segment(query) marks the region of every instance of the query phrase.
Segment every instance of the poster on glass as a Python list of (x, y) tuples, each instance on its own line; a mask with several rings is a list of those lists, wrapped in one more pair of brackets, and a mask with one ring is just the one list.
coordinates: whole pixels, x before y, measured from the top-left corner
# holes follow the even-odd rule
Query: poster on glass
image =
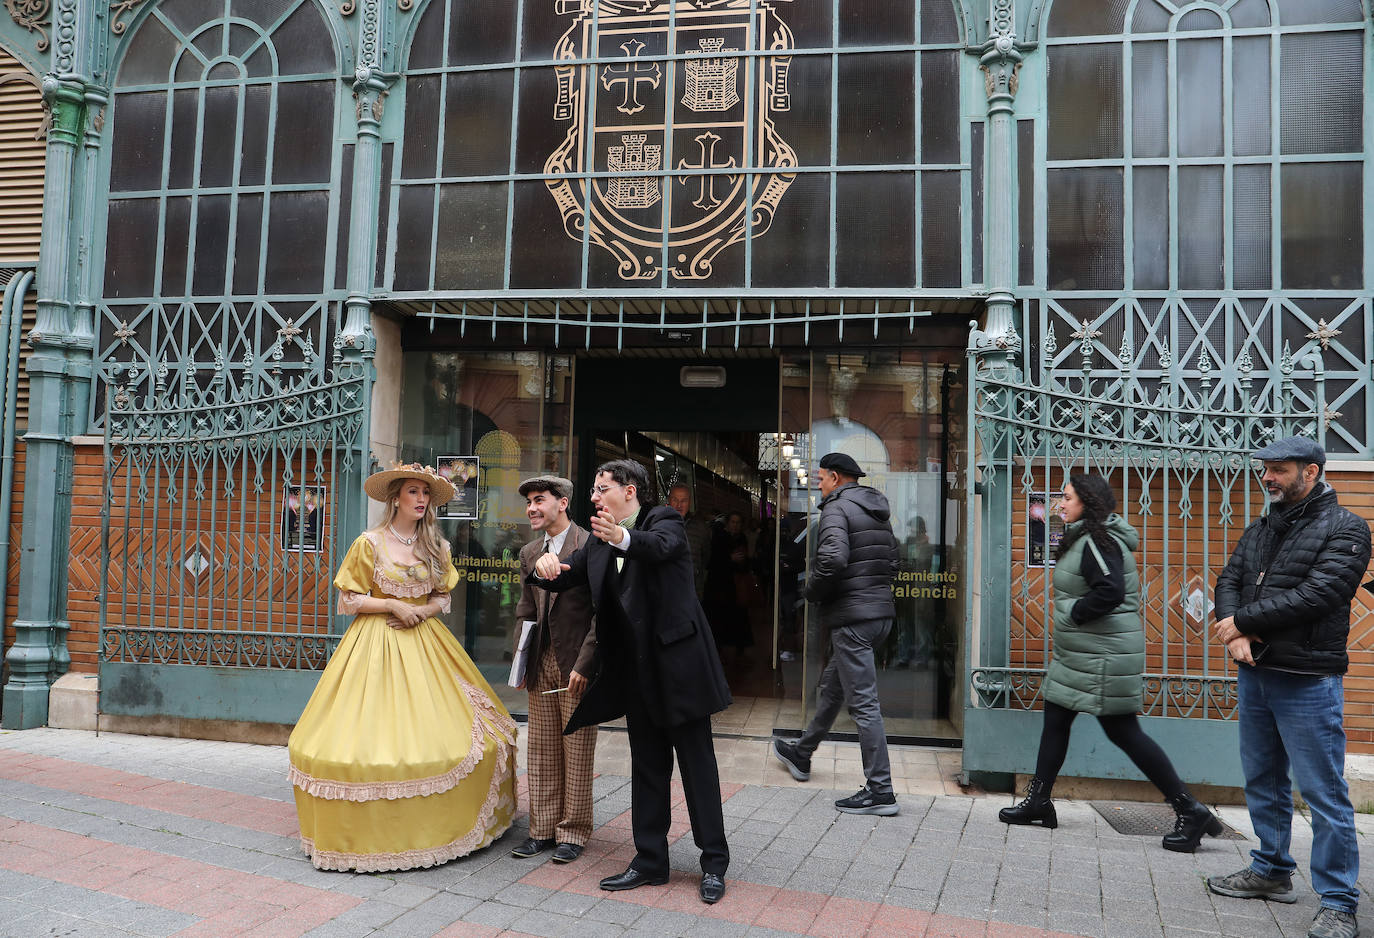
[(449, 502), (436, 506), (436, 514), (440, 519), (466, 521), (476, 520), (478, 516), (478, 506), (479, 458), (474, 455), (462, 456), (440, 456), (438, 473), (449, 480), (455, 488), (455, 495)]
[(280, 542), (283, 550), (313, 553), (321, 550), (321, 534), (325, 512), (326, 488), (322, 485), (299, 486), (286, 483), (283, 492), (283, 508), (280, 529)]
[(1040, 492), (1028, 494), (1026, 523), (1027, 537), (1027, 567), (1053, 566), (1059, 543), (1063, 535), (1064, 524), (1058, 513), (1061, 494)]

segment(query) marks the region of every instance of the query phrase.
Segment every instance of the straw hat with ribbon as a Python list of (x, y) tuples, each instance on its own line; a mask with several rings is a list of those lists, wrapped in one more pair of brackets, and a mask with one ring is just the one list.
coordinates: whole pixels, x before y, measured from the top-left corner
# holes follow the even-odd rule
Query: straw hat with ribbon
[(423, 466), (418, 463), (406, 464), (396, 463), (392, 468), (374, 473), (365, 480), (364, 487), (366, 494), (372, 499), (384, 502), (387, 497), (387, 491), (392, 482), (398, 479), (415, 479), (428, 485), (432, 504), (437, 505), (446, 503), (454, 497), (456, 490), (453, 484), (429, 466)]

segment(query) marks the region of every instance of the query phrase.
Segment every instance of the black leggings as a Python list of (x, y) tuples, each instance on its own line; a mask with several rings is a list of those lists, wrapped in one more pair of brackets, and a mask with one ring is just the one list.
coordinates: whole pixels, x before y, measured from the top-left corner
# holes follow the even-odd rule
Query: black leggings
[[(1168, 798), (1185, 793), (1186, 789), (1165, 753), (1141, 728), (1135, 714), (1099, 715), (1097, 719), (1108, 739), (1127, 754), (1136, 767)], [(1055, 781), (1066, 757), (1072, 723), (1078, 712), (1047, 701), (1044, 706), (1044, 720), (1036, 767), (1036, 776), (1044, 783), (1047, 796)]]

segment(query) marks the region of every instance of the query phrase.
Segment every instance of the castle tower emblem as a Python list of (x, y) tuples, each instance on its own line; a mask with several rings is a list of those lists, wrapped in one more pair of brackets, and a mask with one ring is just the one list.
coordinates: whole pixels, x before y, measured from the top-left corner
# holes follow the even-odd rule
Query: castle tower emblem
[[(616, 173), (653, 172), (661, 168), (662, 147), (658, 145), (646, 145), (647, 135), (640, 134), (621, 134), (622, 145), (607, 147), (607, 165), (609, 170)], [(606, 198), (608, 204), (618, 209), (646, 208), (655, 205), (660, 199), (660, 189), (658, 179), (651, 176), (616, 176), (607, 181)]]
[(687, 61), (684, 66), (686, 80), (682, 104), (695, 112), (713, 112), (726, 111), (739, 103), (738, 86), (739, 59), (720, 57), (720, 53), (735, 53), (737, 49), (724, 47), (724, 38), (704, 38), (699, 40), (700, 51), (695, 53), (699, 58)]

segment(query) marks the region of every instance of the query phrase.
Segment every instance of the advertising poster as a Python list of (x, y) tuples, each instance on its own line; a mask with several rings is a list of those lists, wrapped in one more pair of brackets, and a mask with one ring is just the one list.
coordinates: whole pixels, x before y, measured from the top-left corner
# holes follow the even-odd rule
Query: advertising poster
[(1032, 493), (1027, 496), (1027, 545), (1026, 562), (1028, 567), (1045, 567), (1054, 565), (1054, 558), (1063, 535), (1064, 525), (1057, 511), (1060, 493)]
[(470, 521), (478, 519), (479, 469), (479, 458), (473, 454), (465, 456), (443, 456), (439, 458), (438, 472), (455, 486), (454, 498), (446, 504), (437, 506), (436, 513), (439, 518), (449, 520)]
[(313, 553), (321, 550), (321, 535), (324, 525), (326, 489), (323, 485), (302, 486), (286, 484), (283, 491), (283, 509), (280, 527), (280, 543), (283, 550)]

